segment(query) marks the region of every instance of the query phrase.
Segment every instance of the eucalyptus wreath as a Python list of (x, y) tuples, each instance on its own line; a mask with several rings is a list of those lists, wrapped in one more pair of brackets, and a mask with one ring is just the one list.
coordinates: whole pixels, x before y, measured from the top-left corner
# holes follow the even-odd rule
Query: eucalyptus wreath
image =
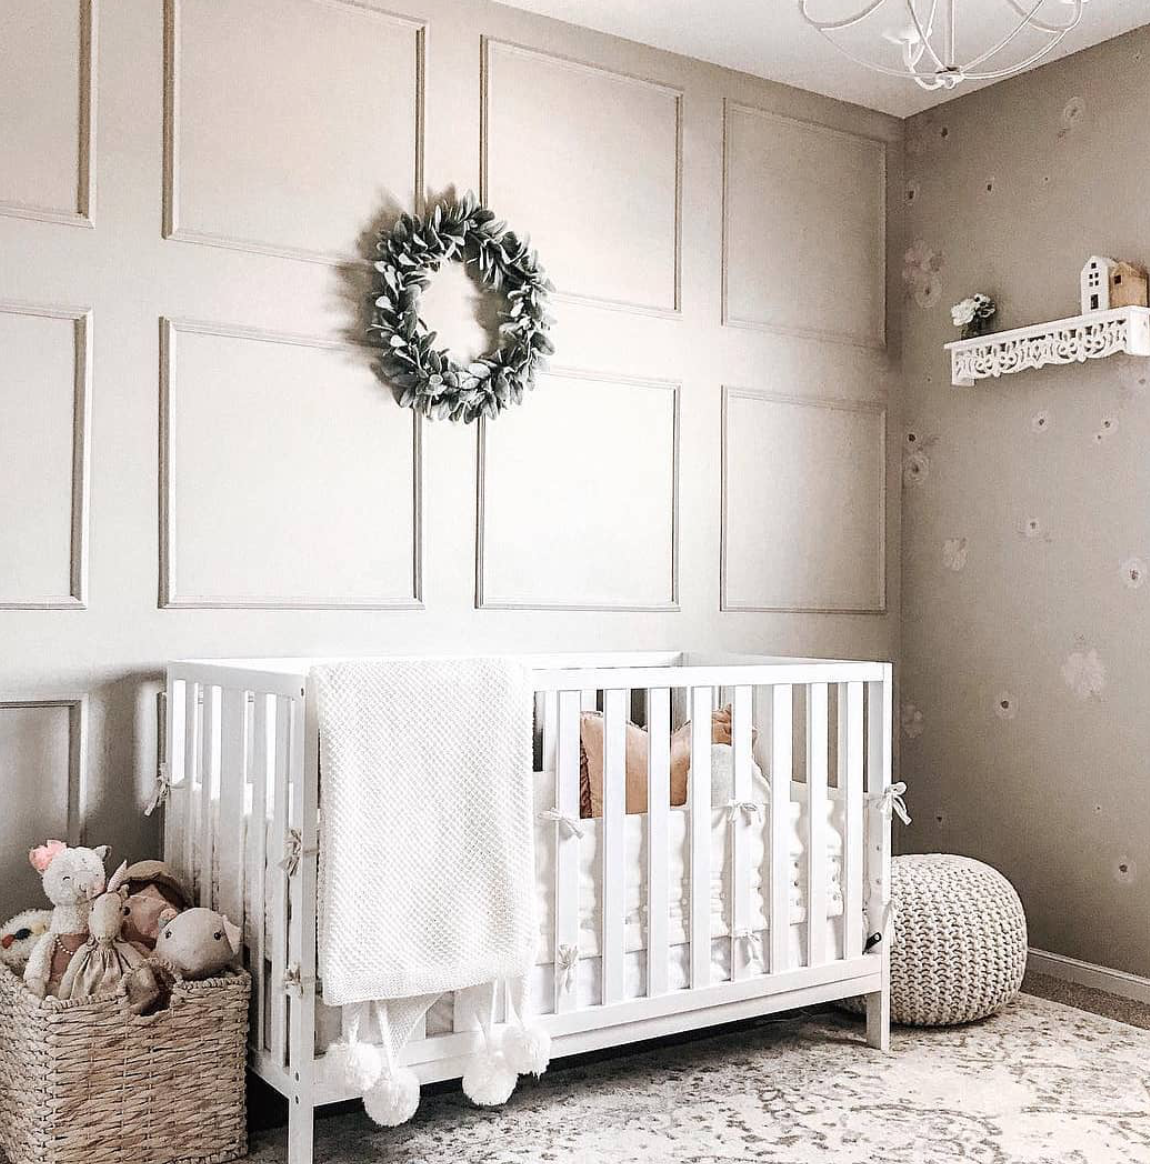
[[(396, 389), (400, 404), (431, 418), (471, 422), (481, 417), (495, 418), (507, 406), (521, 403), (525, 392), (533, 386), (533, 376), (555, 349), (546, 332), (552, 320), (547, 311), (548, 295), (553, 289), (532, 248), (469, 192), (459, 201), (442, 201), (425, 217), (405, 214), (378, 239), (370, 332), (377, 333), (381, 348), (380, 371)], [(500, 346), (463, 367), (455, 362), (446, 348), (435, 348), (436, 335), (419, 316), (420, 295), (445, 260), (475, 264), (482, 286), (505, 295), (507, 309), (500, 313)]]

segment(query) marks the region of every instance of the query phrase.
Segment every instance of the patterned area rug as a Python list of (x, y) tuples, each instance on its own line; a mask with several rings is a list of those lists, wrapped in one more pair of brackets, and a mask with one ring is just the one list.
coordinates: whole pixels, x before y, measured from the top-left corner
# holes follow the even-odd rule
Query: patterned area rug
[[(360, 1111), (317, 1120), (317, 1164), (534, 1164), (538, 1162), (680, 1164), (877, 1164), (1150, 1164), (1150, 1032), (1024, 994), (1001, 1014), (979, 1024), (946, 1030), (895, 1029), (890, 1056), (866, 1048), (858, 1021), (834, 1014), (765, 1024), (712, 1038), (551, 1072), (535, 1083), (524, 1079), (505, 1109), (476, 1109), (457, 1091), (425, 1097), (413, 1122), (399, 1129), (377, 1129)], [(284, 1130), (256, 1136), (250, 1158), (259, 1164), (277, 1164), (284, 1159)]]

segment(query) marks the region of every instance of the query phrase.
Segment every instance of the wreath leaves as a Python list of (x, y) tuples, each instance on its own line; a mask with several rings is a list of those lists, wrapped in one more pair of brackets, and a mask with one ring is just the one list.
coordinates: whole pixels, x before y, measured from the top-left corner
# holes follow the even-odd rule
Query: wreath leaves
[[(399, 403), (431, 419), (471, 422), (481, 417), (492, 419), (512, 404), (518, 405), (555, 348), (547, 334), (552, 320), (547, 310), (549, 293), (554, 290), (530, 245), (468, 192), (460, 201), (440, 201), (427, 216), (403, 214), (390, 231), (382, 232), (377, 244), (372, 319), (368, 329), (380, 346), (379, 372), (396, 388)], [(420, 295), (445, 260), (475, 264), (482, 285), (505, 295), (509, 306), (501, 315), (499, 347), (464, 366), (453, 361), (447, 348), (435, 348), (436, 335), (419, 316)]]

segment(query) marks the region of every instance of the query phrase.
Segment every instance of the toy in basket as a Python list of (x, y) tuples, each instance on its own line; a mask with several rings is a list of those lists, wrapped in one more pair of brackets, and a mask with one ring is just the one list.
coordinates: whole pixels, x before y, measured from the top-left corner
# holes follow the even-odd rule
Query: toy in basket
[[(46, 925), (43, 914), (28, 910), (0, 928), (0, 1030), (0, 1148), (12, 1164), (88, 1164), (95, 1159), (123, 1164), (222, 1164), (246, 1154), (245, 1064), (250, 980), (246, 972), (231, 967), (239, 943), (236, 927), (211, 910), (152, 909), (156, 892), (145, 893), (142, 909), (133, 910), (131, 899), (142, 887), (123, 864), (105, 888), (102, 850), (72, 849), (58, 841), (31, 852), (55, 908)], [(133, 917), (147, 928), (163, 926), (156, 951), (147, 932), (136, 943), (126, 940), (127, 920)], [(52, 974), (60, 962), (61, 934), (75, 947), (61, 974)], [(188, 899), (175, 880), (163, 892)]]

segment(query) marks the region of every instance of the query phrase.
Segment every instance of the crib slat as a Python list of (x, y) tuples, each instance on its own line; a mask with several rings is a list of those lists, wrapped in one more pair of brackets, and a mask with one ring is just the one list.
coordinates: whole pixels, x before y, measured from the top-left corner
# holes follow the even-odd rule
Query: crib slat
[(558, 692), (545, 692), (540, 694), (542, 705), (542, 726), (541, 771), (555, 771), (556, 757), (558, 708)]
[(221, 696), (221, 742), (219, 831), (220, 836), (218, 909), (244, 931), (244, 881), (245, 875), (244, 846), (247, 740), (246, 736), (247, 694), (244, 690), (225, 688)]
[(647, 694), (648, 754), (647, 856), (647, 993), (651, 998), (668, 991), (668, 904), (670, 765), (670, 690), (653, 688)]
[[(565, 975), (559, 968), (560, 950), (577, 951), (580, 937), (579, 912), (580, 839), (560, 828), (557, 832), (554, 947), (556, 956), (555, 1007), (557, 1013), (575, 1010), (577, 1005), (577, 966)], [(580, 747), (580, 693), (576, 691), (559, 692), (556, 779), (556, 803), (561, 814), (573, 820), (579, 819)]]
[(204, 685), (203, 692), (201, 737), (200, 844), (199, 886), (198, 901), (200, 906), (209, 908), (213, 906), (213, 889), (214, 837), (213, 833), (214, 753), (217, 693), (221, 690), (213, 685)]
[(182, 704), (177, 706), (178, 683), (170, 680), (166, 685), (163, 697), (163, 749), (161, 754), (169, 784), (168, 794), (169, 798), (163, 809), (163, 859), (174, 868), (178, 868), (182, 853), (181, 816), (178, 798), (173, 804), (172, 793), (177, 786), (186, 792), (186, 787), (182, 782), (182, 752), (177, 756), (177, 725), (182, 713)]
[(268, 696), (257, 692), (253, 706), (251, 762), (252, 804), (247, 841), (247, 847), (251, 857), (252, 885), (250, 899), (253, 916), (251, 923), (253, 938), (249, 956), (249, 969), (253, 979), (254, 1046), (261, 1051), (266, 1047), (265, 937), (266, 915), (265, 895), (267, 880), (267, 787), (269, 750), (268, 741)]
[(858, 682), (839, 684), (839, 787), (844, 813), (843, 853), (840, 876), (843, 895), (844, 958), (853, 958), (861, 955), (863, 948), (863, 715), (863, 684)]
[(286, 995), (282, 987), (287, 961), (287, 874), (282, 863), (285, 857), (289, 824), (288, 820), (291, 732), (291, 700), (278, 696), (275, 700), (273, 772), (273, 817), (268, 872), (272, 887), (271, 941), (272, 953), (269, 987), (271, 1019), (270, 1024), (270, 1048), (275, 1063), (286, 1066), (287, 1004)]
[(602, 841), (602, 997), (605, 1005), (622, 1001), (624, 996), (624, 947), (626, 891), (626, 782), (625, 759), (627, 711), (630, 692), (623, 690), (607, 690), (604, 694), (604, 755)]
[[(751, 931), (751, 849), (754, 830), (759, 826), (759, 818), (737, 809), (732, 815), (731, 842), (731, 913), (730, 918), (732, 979), (736, 981), (748, 977), (753, 966), (751, 940), (745, 938)], [(739, 685), (732, 690), (733, 800), (739, 804), (751, 802), (753, 798), (751, 763), (752, 738), (751, 707), (752, 688)]]
[(826, 925), (828, 881), (827, 806), (828, 756), (828, 684), (810, 684), (807, 693), (807, 785), (808, 802), (806, 848), (807, 891), (806, 898), (807, 922), (807, 966), (822, 965), (827, 959)]
[[(867, 792), (871, 798), (879, 798), (891, 782), (891, 739), (892, 715), (890, 684), (876, 681), (868, 683), (867, 702), (868, 724)], [(889, 900), (889, 892), (891, 865), (891, 836), (889, 827), (874, 827), (868, 849), (868, 908), (872, 932), (880, 927), (883, 909)]]
[(792, 766), (792, 738), (793, 690), (791, 684), (773, 686), (771, 701), (771, 718), (770, 877), (770, 973), (781, 973), (788, 969), (789, 957), (791, 867), (790, 844), (790, 789)]
[(706, 987), (710, 981), (711, 951), (710, 923), (711, 877), (711, 746), (712, 734), (711, 717), (713, 693), (710, 687), (691, 688), (691, 758), (688, 782), (688, 800), (690, 812), (690, 859), (689, 863), (690, 983), (692, 988)]
[(184, 725), (182, 786), (184, 790), (182, 836), (182, 850), (179, 863), (180, 870), (190, 886), (194, 881), (196, 821), (196, 785), (198, 773), (199, 741), (198, 743), (200, 686), (191, 680), (184, 680)]

